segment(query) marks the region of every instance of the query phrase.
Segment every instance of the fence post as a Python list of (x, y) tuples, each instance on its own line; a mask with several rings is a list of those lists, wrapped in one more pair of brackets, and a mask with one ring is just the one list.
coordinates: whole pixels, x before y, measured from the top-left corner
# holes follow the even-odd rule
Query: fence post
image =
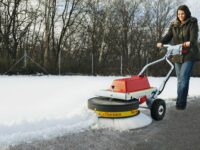
[(24, 51), (24, 68), (28, 67), (27, 66), (27, 53), (25, 49)]
[(121, 55), (120, 59), (121, 57), (120, 61), (121, 59), (120, 69), (120, 73), (122, 76), (123, 72), (123, 57)]
[[(146, 51), (146, 64), (145, 65), (149, 63), (148, 51)], [(147, 77), (149, 73), (148, 68), (147, 67), (146, 72)]]
[(93, 52), (91, 56), (92, 58), (92, 67), (91, 65), (92, 71), (92, 75), (94, 75), (94, 60), (93, 56), (94, 58), (93, 54)]
[(60, 49), (59, 54), (58, 66), (59, 70), (59, 76), (61, 73), (61, 51)]

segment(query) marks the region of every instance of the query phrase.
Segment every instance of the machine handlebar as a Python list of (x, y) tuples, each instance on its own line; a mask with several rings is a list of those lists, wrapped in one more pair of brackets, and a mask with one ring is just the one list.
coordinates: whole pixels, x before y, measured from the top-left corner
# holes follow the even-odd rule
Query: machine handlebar
[(182, 53), (182, 44), (174, 45), (173, 45), (166, 44), (162, 46), (165, 48), (167, 48), (167, 51), (166, 56), (175, 55), (179, 55), (177, 54), (181, 55)]
[(164, 57), (162, 58), (147, 64), (148, 65), (145, 65), (139, 74), (140, 75), (138, 76), (143, 75), (144, 71), (149, 67), (162, 61), (166, 60), (167, 62), (171, 67), (169, 71), (165, 77), (165, 78), (160, 86), (157, 90), (155, 94), (153, 96), (152, 94), (152, 99), (156, 99), (159, 94), (161, 94), (170, 76), (170, 75), (172, 72), (174, 68), (174, 66), (170, 60), (168, 58), (173, 55), (181, 55), (182, 53), (182, 44), (174, 45), (170, 45), (166, 44), (168, 45), (163, 45), (163, 47), (167, 48), (167, 51)]

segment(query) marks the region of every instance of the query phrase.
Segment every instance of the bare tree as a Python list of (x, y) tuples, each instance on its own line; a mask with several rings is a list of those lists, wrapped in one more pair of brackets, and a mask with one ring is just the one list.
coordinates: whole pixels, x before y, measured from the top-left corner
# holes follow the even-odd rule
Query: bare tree
[(15, 61), (17, 56), (18, 47), (21, 42), (23, 37), (24, 37), (32, 23), (32, 20), (30, 19), (31, 15), (29, 13), (27, 9), (28, 4), (28, 0), (22, 2), (21, 0), (17, 0), (11, 1), (12, 0), (7, 0), (7, 1), (0, 3), (2, 4), (4, 8), (1, 8), (3, 12), (2, 11), (3, 14), (1, 20), (1, 31), (0, 31), (2, 38), (3, 36), (2, 41), (3, 48), (6, 52), (7, 50), (8, 57), (11, 56)]
[[(113, 26), (116, 26), (117, 32), (118, 33), (117, 37), (114, 37), (118, 40), (113, 43), (114, 44), (116, 44), (118, 48), (117, 48), (120, 54), (123, 58), (123, 65), (125, 69), (123, 70), (126, 72), (129, 66), (130, 62), (131, 44), (132, 44), (131, 37), (131, 31), (134, 27), (135, 28), (137, 12), (138, 12), (140, 3), (142, 1), (130, 1), (126, 0), (126, 1), (115, 0), (113, 3), (112, 17), (115, 19), (112, 21)], [(136, 44), (135, 42), (134, 44)]]
[[(105, 74), (120, 73), (121, 58), (122, 56), (123, 73), (129, 73), (136, 74), (144, 64), (160, 56), (159, 52), (155, 47), (156, 42), (163, 36), (175, 16), (177, 4), (182, 4), (176, 1), (164, 0), (122, 0), (63, 0), (37, 0), (33, 4), (31, 0), (0, 0), (0, 58), (0, 62), (11, 64), (18, 58), (23, 56), (25, 51), (32, 58), (47, 69), (52, 73), (57, 73), (61, 63), (63, 72), (70, 72), (91, 73), (92, 53), (95, 70), (95, 73)], [(32, 73), (31, 66), (26, 68)], [(3, 64), (0, 64), (0, 68), (5, 68)]]
[(146, 35), (150, 40), (147, 40), (145, 44), (144, 42), (145, 48), (149, 50), (146, 53), (146, 58), (147, 58), (151, 61), (161, 57), (162, 54), (159, 49), (156, 49), (156, 44), (166, 32), (167, 31), (170, 24), (171, 24), (172, 20), (176, 18), (176, 10), (179, 3), (178, 1), (160, 0), (156, 0), (152, 1), (148, 0), (143, 3), (144, 9), (144, 18), (146, 26), (147, 31), (148, 31)]
[(45, 68), (47, 68), (49, 64), (49, 45), (50, 41), (49, 43), (50, 39), (50, 23), (51, 25), (50, 18), (51, 16), (50, 15), (52, 3), (54, 1), (49, 0), (45, 0), (45, 7), (44, 18), (45, 22), (44, 20), (45, 27), (44, 36), (44, 64), (43, 64)]

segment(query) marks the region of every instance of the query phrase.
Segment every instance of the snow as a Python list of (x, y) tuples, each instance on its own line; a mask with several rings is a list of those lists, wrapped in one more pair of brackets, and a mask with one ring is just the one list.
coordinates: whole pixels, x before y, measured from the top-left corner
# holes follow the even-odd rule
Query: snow
[[(87, 109), (87, 100), (95, 95), (98, 90), (105, 89), (109, 87), (113, 80), (121, 77), (84, 76), (0, 76), (0, 112), (0, 147), (6, 145), (24, 141), (28, 142), (35, 139), (44, 139), (62, 135), (68, 133), (80, 132), (92, 128), (106, 128), (110, 125), (110, 127), (119, 130), (127, 130), (129, 129), (127, 125), (131, 126), (135, 128), (147, 125), (151, 123), (151, 118), (142, 113), (138, 117), (130, 118), (125, 121), (121, 119), (117, 121), (104, 120), (102, 121), (98, 119), (95, 113)], [(163, 92), (159, 97), (165, 99), (167, 103), (176, 98), (176, 78), (171, 76)], [(190, 83), (189, 97), (199, 96), (200, 86), (198, 85), (200, 82), (200, 78), (196, 78), (192, 77)], [(149, 77), (150, 85), (158, 87), (164, 78), (153, 77)], [(112, 124), (108, 122), (116, 122)], [(114, 125), (118, 124), (118, 126)]]
[(140, 112), (140, 114), (136, 116), (128, 118), (112, 119), (110, 119), (102, 118), (98, 120), (98, 124), (97, 122), (93, 127), (95, 129), (104, 128), (108, 128), (115, 129), (121, 131), (129, 130), (132, 129), (136, 129), (144, 127), (149, 125), (150, 123), (151, 125), (152, 119), (150, 117)]

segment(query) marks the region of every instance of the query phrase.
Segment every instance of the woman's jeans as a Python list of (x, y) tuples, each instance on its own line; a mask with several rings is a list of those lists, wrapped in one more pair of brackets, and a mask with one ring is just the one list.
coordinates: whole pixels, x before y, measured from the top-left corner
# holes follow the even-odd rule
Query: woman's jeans
[(180, 107), (185, 108), (187, 104), (187, 99), (189, 87), (189, 82), (192, 70), (194, 63), (194, 61), (187, 61), (183, 63), (175, 63), (175, 69), (177, 77), (177, 82), (178, 80), (177, 87), (177, 96), (178, 94), (176, 104), (179, 108)]

